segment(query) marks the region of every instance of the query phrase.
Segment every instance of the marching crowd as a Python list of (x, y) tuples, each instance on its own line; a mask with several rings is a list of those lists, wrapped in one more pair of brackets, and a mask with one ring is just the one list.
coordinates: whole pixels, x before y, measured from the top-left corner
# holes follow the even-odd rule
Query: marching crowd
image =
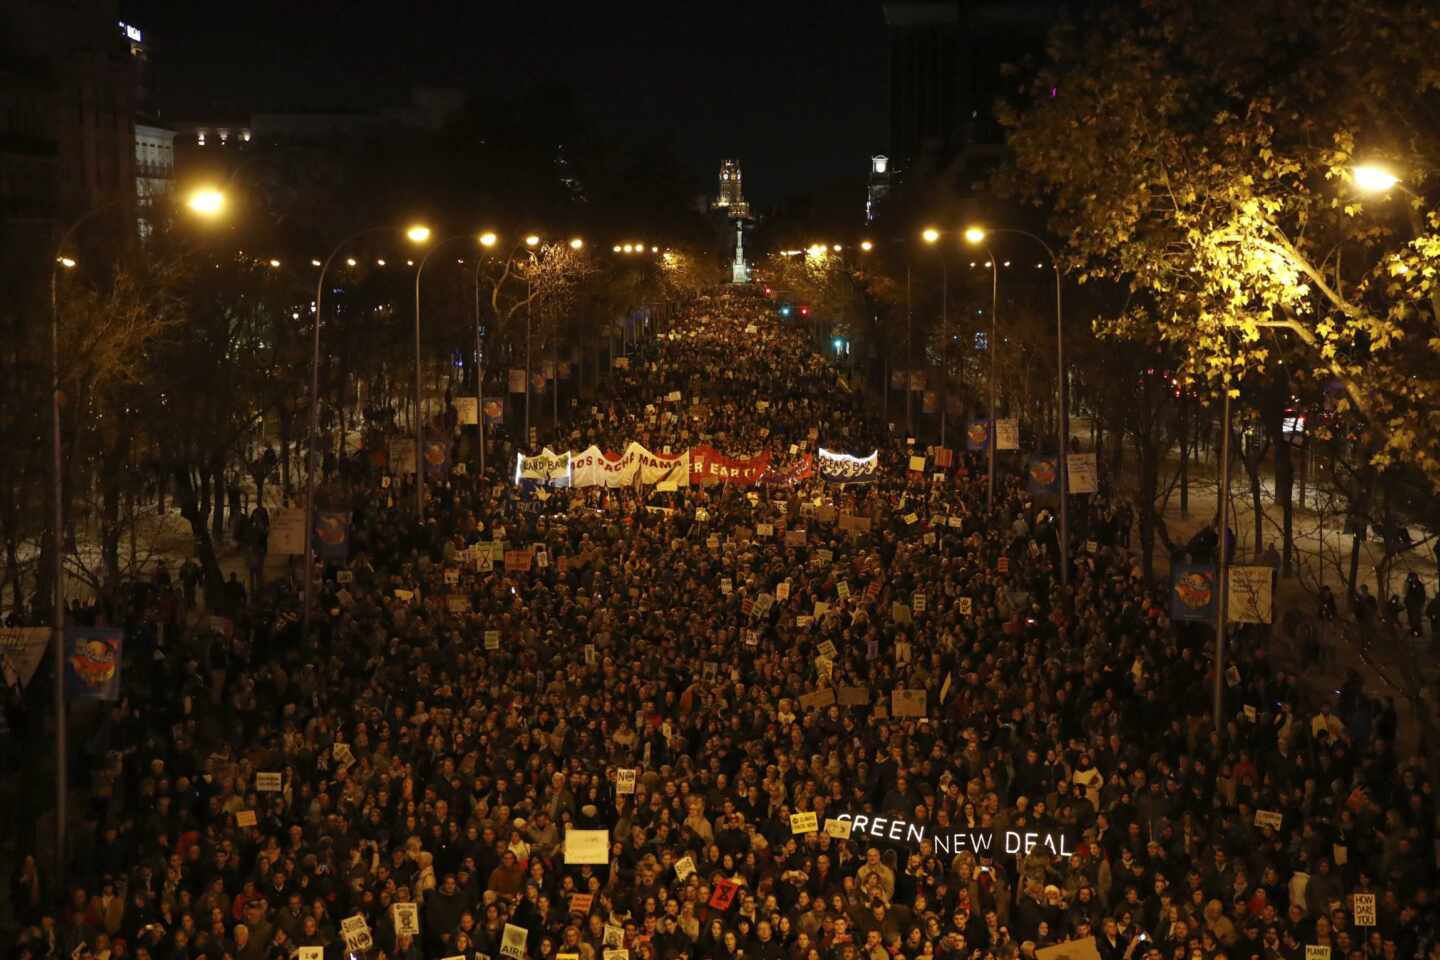
[[(787, 465), (820, 448), (881, 457), (874, 482), (833, 485), (817, 475), (783, 484), (561, 489), (508, 476), (517, 451), (502, 444), (487, 466), (431, 484), (424, 524), (414, 524), (407, 478), (357, 463), (325, 489), (326, 502), (350, 510), (348, 560), (325, 565), (313, 629), (303, 632), (294, 582), (273, 583), (245, 601), (229, 627), (211, 632), (202, 618), (128, 616), (122, 695), (82, 746), (86, 803), (58, 904), (32, 855), (13, 876), (14, 960), (341, 960), (526, 957), (535, 960), (1218, 960), (1437, 960), (1440, 956), (1435, 788), (1422, 761), (1396, 754), (1396, 712), (1353, 677), (1338, 691), (1320, 691), (1275, 667), (1260, 633), (1231, 638), (1223, 736), (1212, 732), (1209, 627), (1170, 621), (1167, 586), (1146, 586), (1129, 545), (1129, 508), (1100, 494), (1074, 498), (1071, 584), (1060, 587), (1054, 503), (1033, 495), (1007, 465), (988, 509), (984, 454), (944, 460), (865, 412), (834, 369), (762, 299), (733, 292), (702, 300), (674, 329), (641, 345), (592, 404), (582, 401), (549, 440), (554, 449), (711, 446)], [(1061, 847), (944, 849), (933, 836), (985, 831), (1062, 837)], [(566, 857), (570, 831), (609, 831), (602, 857)], [(891, 830), (827, 831), (854, 817), (927, 826), (922, 838)]]

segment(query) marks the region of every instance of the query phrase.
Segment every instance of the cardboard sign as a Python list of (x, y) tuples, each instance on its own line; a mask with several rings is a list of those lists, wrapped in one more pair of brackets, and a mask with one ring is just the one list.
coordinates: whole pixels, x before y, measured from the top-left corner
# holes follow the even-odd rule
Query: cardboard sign
[(774, 531), (773, 524), (767, 523), (758, 523), (755, 528), (755, 533), (757, 537), (763, 537), (767, 538), (773, 535)]
[(721, 879), (717, 880), (708, 904), (712, 908), (723, 912), (731, 906), (739, 889), (739, 885), (731, 880)]
[(418, 904), (411, 902), (396, 902), (391, 905), (391, 916), (396, 934), (403, 935), (418, 936), (420, 932), (420, 926), (418, 914)]
[(835, 691), (829, 687), (799, 696), (799, 705), (802, 710), (823, 709), (835, 703)]
[(463, 594), (452, 594), (446, 596), (446, 604), (447, 612), (454, 614), (466, 613), (470, 608), (470, 601), (468, 596)]
[(898, 602), (893, 602), (891, 612), (892, 618), (896, 623), (903, 624), (909, 624), (913, 622), (909, 605)]
[(583, 916), (588, 915), (593, 905), (593, 894), (577, 894), (571, 894), (568, 908), (570, 913)]
[(256, 788), (257, 792), (280, 792), (282, 789), (282, 781), (281, 774), (277, 772), (260, 772), (256, 774)]
[(324, 948), (319, 946), (308, 947), (306, 946), (300, 946), (297, 952), (297, 960), (323, 960)]
[(870, 692), (867, 687), (841, 686), (838, 690), (838, 704), (844, 707), (869, 705), (870, 697)]
[(838, 524), (841, 531), (856, 532), (869, 532), (871, 528), (871, 521), (869, 517), (841, 513)]
[(911, 661), (912, 656), (911, 644), (906, 641), (900, 641), (895, 644), (894, 650), (896, 665), (902, 665)]
[(337, 572), (336, 579), (337, 583), (342, 584), (348, 584), (353, 582), (354, 578), (353, 572), (349, 570), (341, 570)]
[(498, 651), (501, 645), (500, 634), (499, 630), (486, 630), (484, 634), (484, 648), (488, 651)]
[(690, 876), (697, 872), (693, 858), (689, 856), (685, 856), (675, 862), (674, 867), (678, 881), (683, 882)]
[(591, 864), (604, 865), (609, 863), (609, 829), (587, 830), (567, 828), (565, 832), (564, 849), (564, 863), (569, 864)]
[(781, 601), (788, 600), (790, 596), (791, 583), (787, 580), (777, 585), (775, 592), (775, 598)]
[(841, 580), (836, 585), (837, 596), (841, 599), (848, 599), (851, 593), (848, 581)]
[(833, 661), (837, 656), (837, 650), (833, 642), (827, 639), (821, 642), (817, 647), (817, 652), (821, 655)]
[(1009, 558), (1006, 556), (1001, 556), (997, 562), (997, 571), (1001, 573), (1008, 573), (1010, 568)]
[(1305, 960), (1330, 960), (1331, 954), (1331, 948), (1327, 945), (1307, 945), (1305, 947)]
[(524, 960), (526, 943), (528, 936), (528, 929), (516, 926), (507, 922), (504, 926), (500, 951), (502, 956), (513, 958), (513, 960)]
[(524, 573), (529, 572), (532, 561), (531, 550), (510, 550), (504, 552), (504, 565), (506, 573)]
[(342, 921), (342, 934), (348, 952), (357, 954), (370, 950), (373, 946), (373, 939), (367, 924), (363, 916), (357, 914)]
[(1100, 956), (1094, 936), (1081, 939), (1067, 941), (1036, 950), (1036, 960), (1100, 960)]
[(607, 948), (614, 948), (623, 945), (624, 939), (624, 934), (623, 927), (606, 923), (604, 927), (602, 945)]
[(915, 613), (923, 613), (926, 609), (926, 598), (925, 594), (917, 592), (912, 596), (912, 608)]
[(1283, 817), (1281, 813), (1272, 811), (1260, 810), (1256, 810), (1253, 822), (1255, 826), (1266, 827), (1271, 829), (1278, 830), (1282, 827), (1283, 821)]
[(851, 832), (851, 823), (850, 821), (827, 818), (824, 825), (824, 832), (827, 836), (838, 839), (849, 839)]
[(242, 810), (235, 813), (237, 827), (244, 828), (256, 827), (257, 823), (257, 816), (254, 810)]
[(923, 456), (910, 456), (908, 462), (908, 469), (912, 472), (923, 472), (926, 467), (926, 458)]
[(926, 691), (922, 689), (897, 689), (892, 692), (890, 714), (896, 718), (905, 717), (926, 717)]
[(906, 525), (913, 525), (918, 522), (918, 514), (912, 511), (904, 516), (902, 519)]
[(959, 611), (961, 615), (970, 616), (973, 614), (973, 600), (969, 597), (961, 597), (959, 600)]
[(813, 812), (794, 814), (790, 815), (790, 827), (793, 835), (813, 833), (818, 831), (817, 814)]
[(1357, 893), (1353, 895), (1352, 909), (1353, 921), (1356, 926), (1376, 926), (1376, 895), (1372, 893)]

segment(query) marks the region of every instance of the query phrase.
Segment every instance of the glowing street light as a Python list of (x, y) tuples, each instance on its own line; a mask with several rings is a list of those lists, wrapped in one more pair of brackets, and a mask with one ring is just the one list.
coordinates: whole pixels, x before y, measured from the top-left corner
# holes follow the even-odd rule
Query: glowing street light
[(431, 229), (427, 226), (418, 224), (410, 227), (406, 232), (407, 238), (414, 243), (418, 244), (422, 244), (428, 241), (431, 235)]
[(623, 250), (627, 255), (633, 252), (633, 244), (624, 244)]
[(617, 244), (612, 247), (612, 251), (615, 253), (621, 253), (622, 249), (621, 245)]
[(940, 232), (932, 226), (923, 230), (921, 236), (926, 243), (933, 244), (937, 242), (940, 236)]
[(224, 194), (212, 187), (204, 187), (193, 191), (187, 199), (187, 206), (194, 212), (205, 217), (214, 217), (221, 213), (225, 204)]
[(578, 238), (573, 238), (569, 241), (569, 245), (572, 250), (580, 250), (583, 246), (583, 239), (576, 237)]
[(354, 268), (353, 267), (357, 266), (358, 261), (353, 257), (347, 257), (346, 262), (347, 266)]
[(862, 251), (866, 252), (870, 252), (873, 248), (873, 243), (868, 240), (863, 240), (860, 245)]
[(839, 252), (842, 248), (840, 244), (834, 244), (831, 249), (835, 252)]
[(498, 240), (497, 236), (494, 232), (486, 231), (479, 236), (479, 242), (483, 247), (488, 248), (494, 247)]
[(973, 245), (977, 245), (983, 242), (986, 237), (985, 229), (975, 226), (965, 229), (964, 236), (967, 242)]
[(652, 246), (651, 249), (651, 254), (655, 254), (659, 252), (659, 250), (658, 246)]
[(530, 247), (534, 247), (540, 244), (540, 236), (532, 234), (525, 237), (525, 244)]
[(77, 261), (67, 256), (57, 257), (57, 262), (66, 269), (73, 269), (76, 265)]
[(269, 266), (273, 268), (279, 268), (281, 265), (281, 260), (273, 258), (269, 260)]
[(1363, 165), (1353, 168), (1353, 176), (1356, 187), (1363, 191), (1371, 193), (1380, 193), (1390, 190), (1399, 182), (1399, 178), (1395, 176), (1383, 167), (1372, 165)]

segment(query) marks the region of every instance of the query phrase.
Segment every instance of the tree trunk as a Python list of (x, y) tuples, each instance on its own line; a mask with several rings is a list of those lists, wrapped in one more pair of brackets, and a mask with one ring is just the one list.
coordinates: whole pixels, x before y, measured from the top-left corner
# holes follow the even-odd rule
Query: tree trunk
[(227, 493), (223, 463), (217, 461), (213, 470), (214, 508), (212, 515), (212, 536), (216, 544), (223, 544), (225, 539), (225, 520)]
[(173, 475), (176, 486), (175, 496), (182, 516), (190, 525), (196, 549), (196, 557), (205, 574), (205, 596), (207, 608), (213, 611), (224, 608), (224, 590), (223, 577), (206, 521), (207, 516), (200, 506), (189, 467), (184, 465), (174, 468)]
[(1180, 457), (1179, 468), (1179, 506), (1181, 518), (1189, 518), (1189, 463), (1191, 455), (1190, 426), (1190, 404), (1186, 401), (1182, 401), (1179, 406), (1178, 417)]
[(1139, 517), (1143, 576), (1147, 584), (1153, 583), (1154, 574), (1154, 547), (1156, 532), (1156, 512), (1155, 507), (1159, 483), (1159, 452), (1156, 444), (1148, 438), (1136, 440), (1140, 458), (1140, 487), (1137, 506)]
[(291, 466), (290, 461), (291, 423), (292, 415), (288, 405), (281, 404), (279, 412), (279, 439), (280, 449), (279, 454), (282, 491), (282, 498), (288, 502), (291, 489)]

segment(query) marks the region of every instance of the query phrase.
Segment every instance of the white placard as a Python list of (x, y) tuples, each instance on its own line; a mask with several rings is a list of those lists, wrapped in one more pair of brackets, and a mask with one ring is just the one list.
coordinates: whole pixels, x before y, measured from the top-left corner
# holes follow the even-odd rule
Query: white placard
[(453, 399), (457, 410), (459, 425), (478, 425), (478, 399), (474, 397), (460, 396)]
[(1305, 960), (1330, 960), (1331, 954), (1331, 948), (1327, 945), (1307, 945), (1305, 947)]
[(591, 830), (568, 828), (565, 832), (564, 863), (569, 864), (593, 864), (604, 865), (609, 863), (609, 829)]
[(420, 935), (420, 927), (418, 913), (418, 904), (411, 902), (396, 902), (391, 905), (391, 915), (396, 934), (415, 936)]
[(1018, 418), (996, 419), (995, 426), (996, 450), (1019, 450), (1019, 432)]
[(1353, 918), (1355, 926), (1376, 926), (1376, 895), (1372, 893), (1355, 893), (1353, 897)]
[(635, 791), (637, 776), (637, 769), (622, 769), (617, 770), (616, 791), (618, 795), (633, 795)]
[(690, 876), (696, 874), (696, 868), (692, 857), (686, 856), (676, 861), (674, 867), (676, 874), (677, 880), (683, 882)]
[(1256, 810), (1254, 817), (1254, 825), (1279, 830), (1283, 824), (1283, 817), (1281, 813), (1273, 811), (1260, 810)]
[(281, 774), (277, 772), (258, 772), (256, 775), (256, 788), (257, 792), (280, 792), (282, 789), (282, 781)]
[(1229, 566), (1227, 604), (1228, 620), (1233, 623), (1271, 623), (1273, 610), (1272, 580), (1275, 568), (1268, 566)]
[(528, 933), (527, 929), (506, 922), (504, 927), (500, 952), (502, 956), (510, 957), (514, 960), (523, 960)]
[(1098, 492), (1098, 473), (1095, 453), (1074, 453), (1067, 456), (1068, 487), (1071, 494), (1084, 494)]
[(301, 508), (278, 508), (270, 512), (270, 523), (267, 546), (268, 553), (278, 555), (303, 555), (305, 550), (305, 510)]

